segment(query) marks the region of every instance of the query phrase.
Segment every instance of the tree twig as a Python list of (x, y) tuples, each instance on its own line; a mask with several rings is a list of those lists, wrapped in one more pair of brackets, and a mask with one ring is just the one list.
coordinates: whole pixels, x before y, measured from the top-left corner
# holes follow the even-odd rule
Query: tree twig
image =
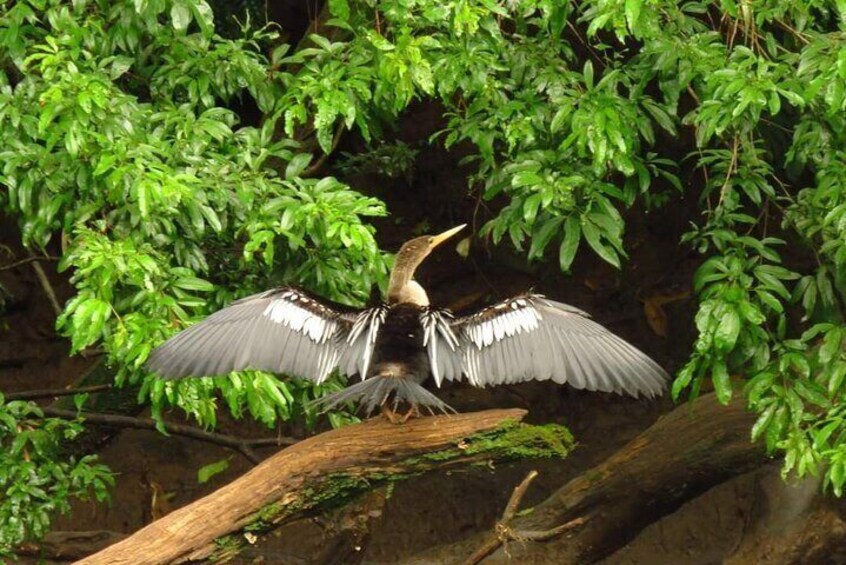
[[(603, 462), (571, 479), (545, 500), (534, 506), (531, 512), (517, 514), (509, 526), (527, 539), (543, 537), (537, 531), (555, 534), (559, 524), (570, 524), (573, 520), (585, 519), (582, 526), (543, 544), (513, 544), (508, 548), (512, 563), (539, 562), (572, 565), (596, 562), (618, 550), (648, 525), (678, 509), (681, 505), (726, 480), (755, 468), (767, 461), (764, 448), (749, 441), (749, 430), (758, 415), (746, 412), (745, 403), (736, 401), (725, 407), (718, 402), (714, 393), (702, 395), (694, 402), (678, 406)], [(431, 548), (406, 560), (415, 562), (439, 563), (455, 561), (454, 555), (469, 555), (492, 536), (489, 531), (475, 534), (462, 541)], [(489, 561), (504, 562), (503, 550), (495, 550)], [(667, 484), (676, 485), (673, 489), (666, 489)]]
[(0, 267), (0, 271), (10, 270), (22, 265), (32, 262), (37, 261), (57, 261), (61, 258), (53, 256), (40, 256), (32, 255), (14, 262), (1, 266)]
[(587, 519), (583, 517), (579, 517), (547, 530), (516, 530), (511, 527), (511, 523), (517, 513), (523, 498), (533, 480), (538, 476), (538, 471), (532, 470), (514, 490), (504, 510), (501, 518), (495, 525), (493, 534), (486, 540), (484, 544), (465, 561), (463, 565), (476, 565), (481, 562), (502, 546), (506, 546), (509, 541), (543, 541), (548, 540), (585, 523)]
[(5, 394), (4, 396), (6, 401), (21, 400), (26, 400), (67, 396), (78, 394), (104, 391), (112, 388), (112, 384), (101, 384), (72, 388), (46, 389), (37, 389)]
[(31, 264), (42, 287), (57, 317), (61, 314), (62, 309), (51, 284), (43, 268), (38, 261), (41, 257), (35, 256), (31, 251), (30, 254)]
[(720, 191), (720, 194), (717, 206), (721, 206), (727, 196), (731, 186), (731, 180), (737, 170), (738, 163), (739, 139), (737, 135), (735, 134), (732, 145), (731, 154), (731, 158), (729, 166), (727, 170), (725, 179)]
[(306, 178), (314, 176), (323, 166), (328, 158), (336, 149), (339, 143), (344, 130), (344, 123), (342, 120), (338, 125), (331, 146), (330, 151), (321, 155), (315, 163), (303, 171), (300, 176)]
[[(297, 439), (288, 437), (268, 438), (240, 438), (233, 436), (206, 431), (192, 426), (164, 421), (161, 426), (169, 433), (186, 437), (230, 448), (237, 451), (255, 465), (261, 461), (252, 448), (262, 446), (285, 446), (297, 443)], [(71, 419), (82, 418), (86, 421), (95, 424), (140, 429), (157, 430), (157, 423), (154, 419), (120, 415), (86, 412), (80, 412), (50, 407), (42, 407), (41, 409), (45, 416)]]
[(502, 516), (501, 523), (507, 524), (511, 521), (518, 510), (524, 496), (533, 480), (538, 476), (538, 472), (535, 470), (531, 470), (519, 485), (514, 490), (507, 504)]

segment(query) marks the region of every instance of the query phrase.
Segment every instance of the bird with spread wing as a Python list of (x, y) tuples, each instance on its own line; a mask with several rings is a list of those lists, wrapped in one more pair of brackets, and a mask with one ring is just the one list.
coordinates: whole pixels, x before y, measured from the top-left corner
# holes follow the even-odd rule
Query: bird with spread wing
[[(581, 310), (534, 293), (518, 295), (465, 316), (455, 317), (449, 310), (431, 306), (426, 292), (413, 278), (416, 269), (434, 248), (460, 231), (464, 224), (434, 236), (420, 236), (405, 243), (397, 253), (384, 303), (360, 310), (331, 302), (292, 287), (277, 288), (243, 298), (172, 337), (152, 353), (147, 366), (167, 379), (224, 374), (233, 371), (253, 369), (306, 378), (321, 383), (336, 371), (360, 381), (319, 401), (328, 409), (347, 402), (361, 402), (369, 413), (379, 407), (392, 422), (403, 422), (420, 407), (447, 412), (452, 409), (421, 384), (431, 376), (439, 387), (443, 381), (465, 379), (476, 387), (548, 379), (580, 389), (650, 397), (662, 394), (669, 375), (650, 357), (594, 321)], [(409, 406), (404, 414), (396, 413), (400, 402)]]

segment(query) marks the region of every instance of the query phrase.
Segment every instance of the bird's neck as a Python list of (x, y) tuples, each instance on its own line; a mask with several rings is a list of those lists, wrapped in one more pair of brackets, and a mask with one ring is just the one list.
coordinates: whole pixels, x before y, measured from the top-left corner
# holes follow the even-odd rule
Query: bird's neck
[(389, 304), (411, 303), (420, 306), (429, 306), (429, 301), (427, 294), (421, 285), (412, 279), (414, 273), (414, 269), (408, 269), (400, 267), (393, 270), (389, 281), (387, 296), (387, 300)]
[[(429, 306), (429, 301), (428, 296), (423, 287), (414, 280), (410, 280), (400, 291), (397, 295), (394, 303), (409, 303), (418, 306)], [(391, 302), (390, 297), (389, 298), (389, 302)]]

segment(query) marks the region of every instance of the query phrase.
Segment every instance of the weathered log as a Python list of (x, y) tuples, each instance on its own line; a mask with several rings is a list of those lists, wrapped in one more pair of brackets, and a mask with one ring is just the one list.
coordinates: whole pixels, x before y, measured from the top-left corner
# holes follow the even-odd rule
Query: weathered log
[(274, 455), (241, 477), (210, 495), (173, 512), (140, 530), (125, 540), (83, 560), (81, 564), (138, 565), (167, 563), (206, 559), (226, 560), (259, 534), (305, 512), (326, 504), (335, 504), (350, 496), (382, 484), (430, 470), (534, 456), (565, 456), (572, 446), (571, 434), (559, 426), (528, 426), (517, 423), (527, 414), (524, 410), (512, 409), (413, 419), (403, 425), (393, 425), (380, 418), (334, 430), (306, 439)]
[(754, 473), (754, 495), (750, 497), (753, 503), (742, 541), (724, 561), (725, 565), (740, 565), (749, 563), (789, 564), (798, 563), (811, 564), (846, 563), (846, 501), (832, 496), (827, 496), (821, 492), (821, 477), (808, 476), (800, 481), (792, 477), (786, 481), (780, 476), (781, 464), (770, 464)]
[[(547, 530), (580, 518), (584, 520), (584, 525), (548, 542), (511, 543), (486, 559), (485, 564), (522, 562), (568, 564), (594, 562), (622, 547), (646, 526), (712, 487), (762, 464), (766, 458), (761, 446), (750, 442), (749, 435), (754, 416), (747, 413), (740, 401), (722, 407), (710, 393), (689, 404), (682, 405), (663, 417), (607, 460), (570, 481), (526, 515), (513, 520), (512, 528), (527, 531)], [(459, 543), (439, 548), (406, 561), (410, 563), (442, 562), (449, 557), (470, 555), (485, 543), (486, 534), (482, 533)]]

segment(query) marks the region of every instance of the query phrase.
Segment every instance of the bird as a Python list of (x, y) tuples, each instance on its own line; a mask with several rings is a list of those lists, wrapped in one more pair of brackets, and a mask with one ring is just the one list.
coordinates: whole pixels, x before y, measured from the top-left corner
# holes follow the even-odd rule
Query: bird
[[(475, 387), (549, 380), (581, 389), (650, 398), (662, 395), (670, 376), (654, 360), (592, 319), (585, 311), (528, 291), (461, 316), (430, 303), (426, 290), (414, 279), (415, 271), (434, 249), (461, 231), (466, 223), (437, 234), (416, 237), (403, 244), (395, 257), (384, 301), (361, 309), (336, 303), (296, 287), (283, 286), (242, 298), (173, 336), (151, 353), (146, 367), (166, 379), (219, 375), (249, 369), (301, 377), (321, 384), (335, 372), (360, 379), (349, 387), (316, 401), (326, 410), (353, 402), (365, 407), (368, 415), (378, 409), (393, 423), (403, 423), (411, 416), (420, 416), (420, 408), (447, 413), (455, 410), (422, 385), (430, 376), (438, 388), (446, 381), (465, 380)], [(399, 413), (400, 404), (409, 410)]]

